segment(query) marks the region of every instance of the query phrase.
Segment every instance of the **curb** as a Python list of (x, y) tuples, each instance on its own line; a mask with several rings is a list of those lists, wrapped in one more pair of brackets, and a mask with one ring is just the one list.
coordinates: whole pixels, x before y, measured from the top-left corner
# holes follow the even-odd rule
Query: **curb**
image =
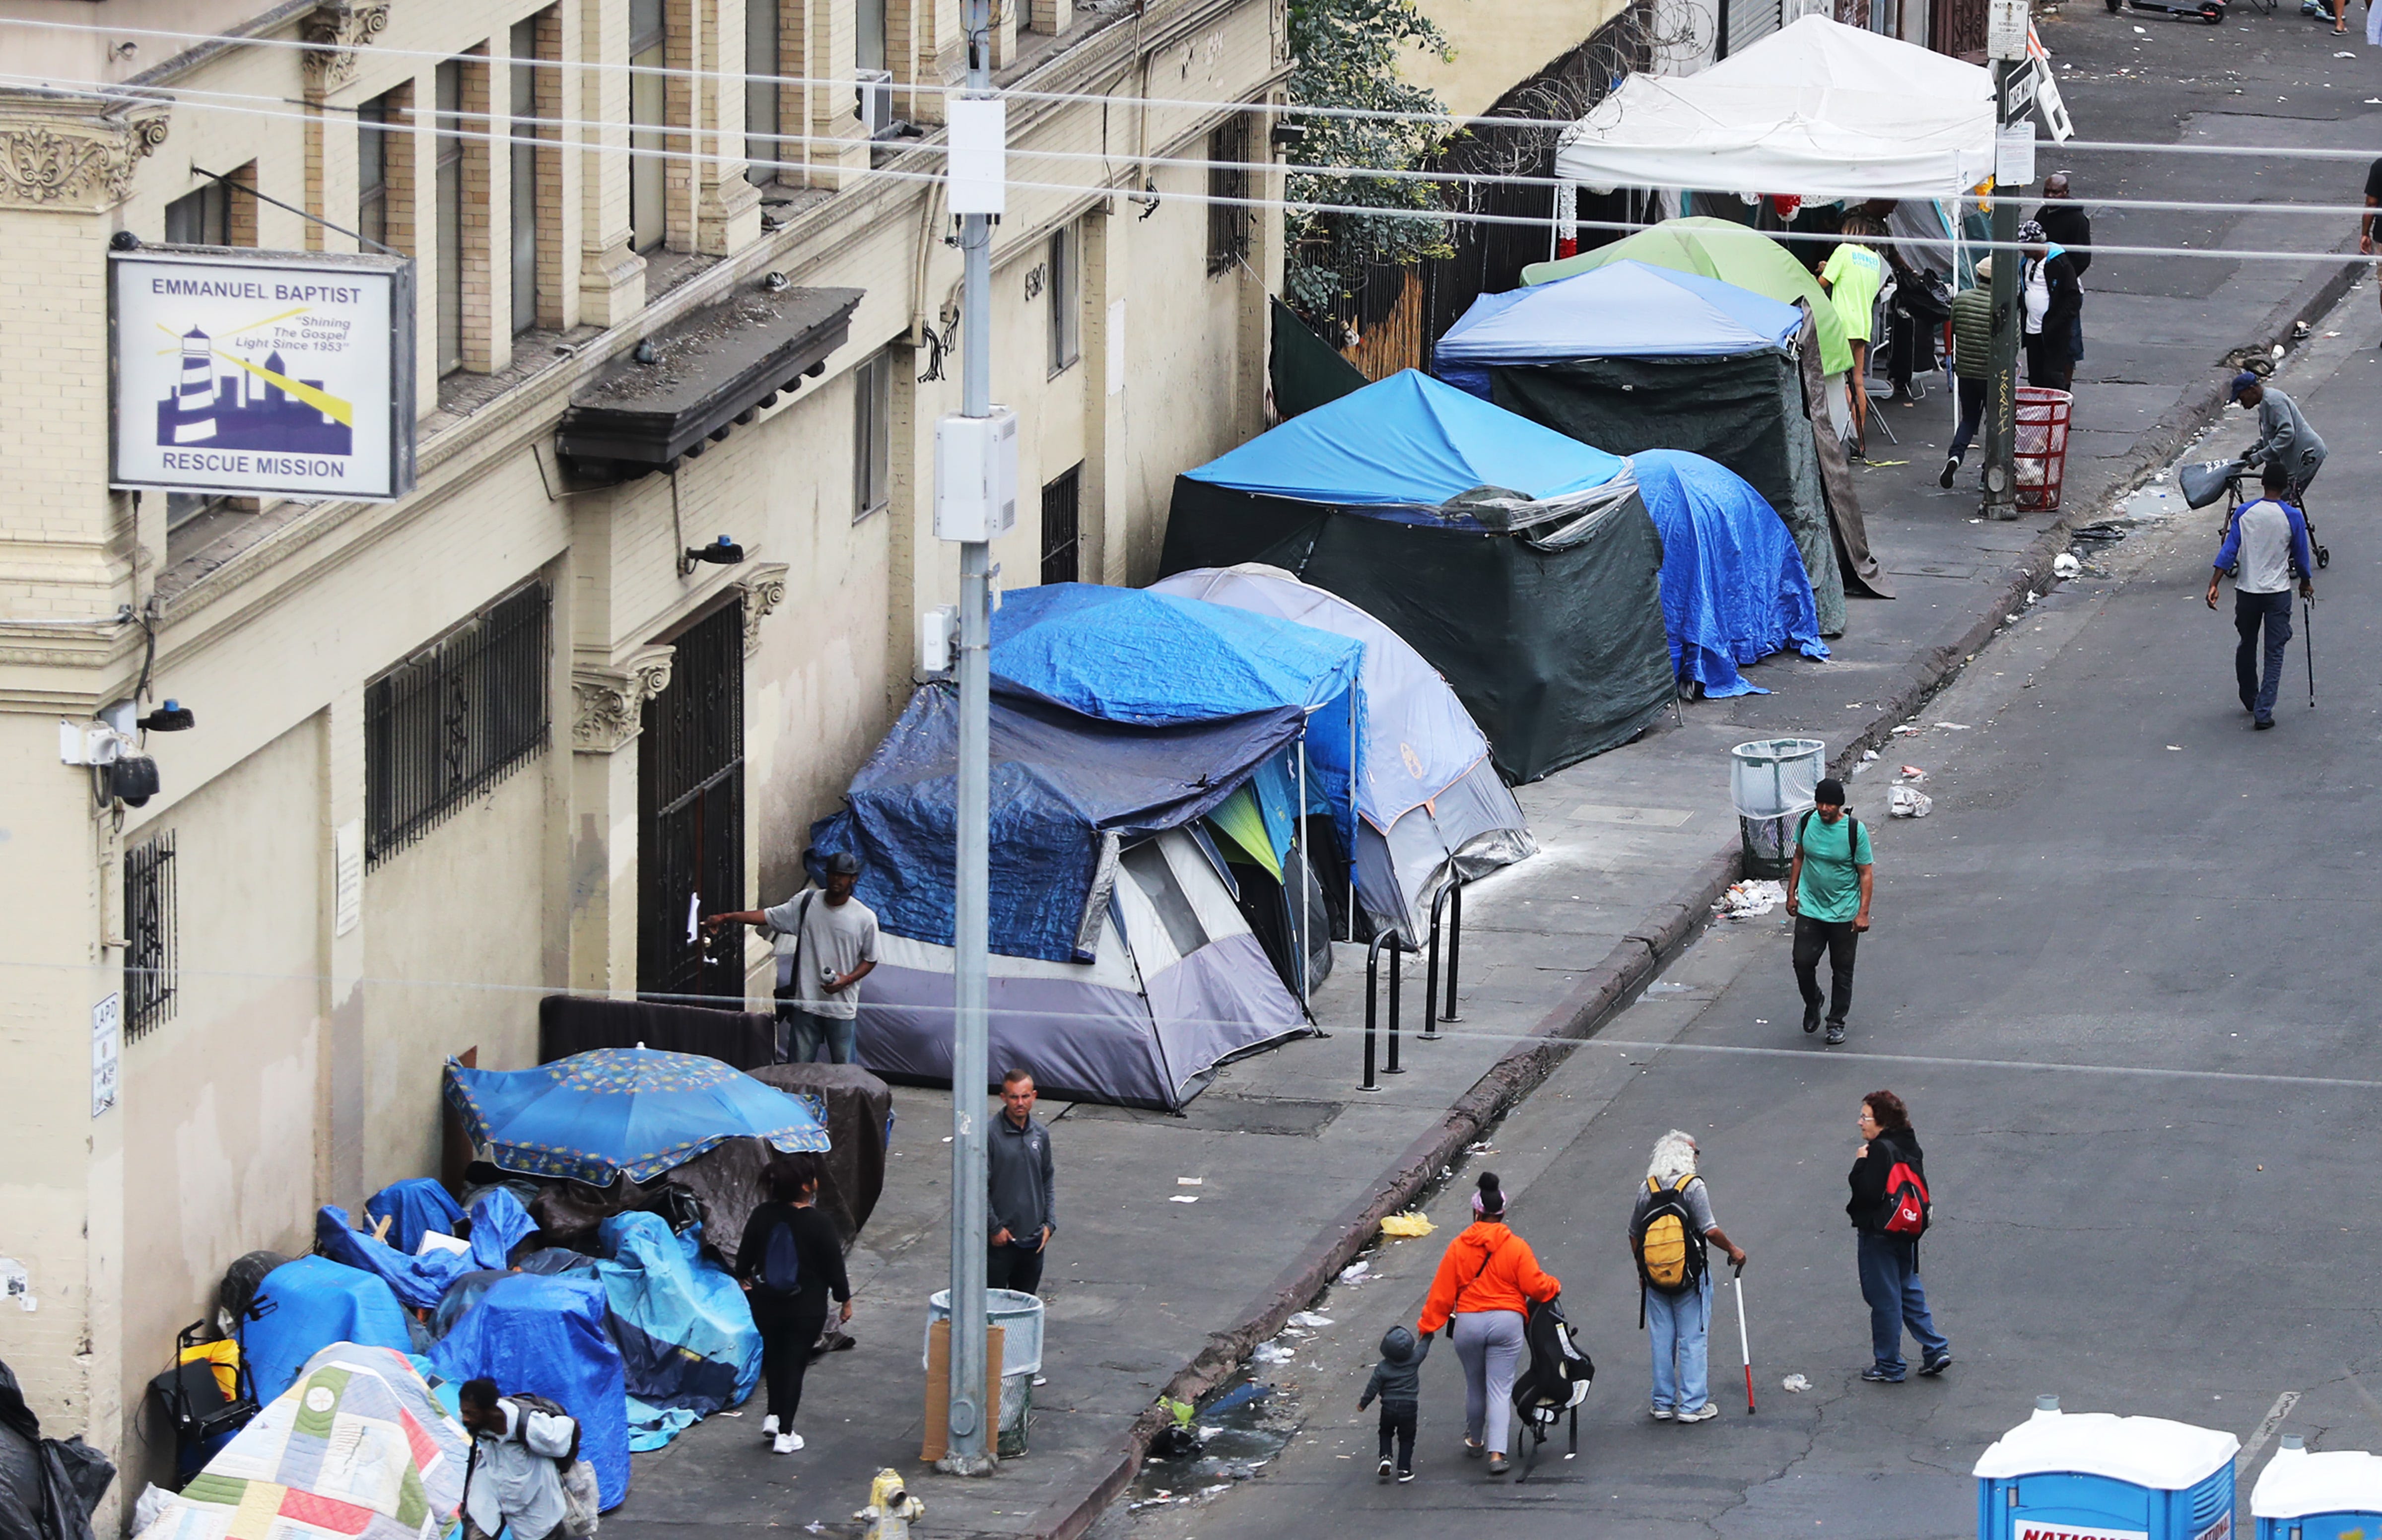
[[(1647, 984), (1674, 952), (1709, 922), (1712, 906), (1739, 875), (1740, 850), (1733, 838), (1709, 855), (1688, 884), (1660, 902), (1532, 1028), (1527, 1039), (1501, 1057), (1372, 1183), (1369, 1194), (1352, 1201), (1243, 1312), (1238, 1325), (1215, 1333), (1160, 1393), (1168, 1399), (1195, 1401), (1229, 1379), (1257, 1345), (1278, 1333), (1290, 1314), (1307, 1306), (1374, 1237), (1381, 1218), (1408, 1205), (1467, 1145), (1540, 1085), (1567, 1056), (1570, 1045), (1591, 1036)], [(2008, 623), (2002, 617), (2023, 610), (2026, 593), (2050, 590), (2052, 559), (2069, 546), (2077, 509), (2066, 507), (2019, 556), (1976, 621), (1954, 642), (1925, 649), (1910, 661), (1868, 726), (1830, 760), (1831, 773), (1843, 775), (1858, 764), (1862, 752), (1881, 747)], [(1035, 1540), (1078, 1540), (1129, 1485), (1164, 1417), (1153, 1402), (1112, 1444), (1091, 1487), (1047, 1505), (1025, 1532)], [(2187, 392), (2119, 458), (2106, 485), (2085, 500), (2097, 507), (2171, 459), (2218, 416), (2225, 404), (2223, 383), (2213, 380)], [(2362, 275), (2363, 263), (2346, 259), (2340, 267), (2313, 275), (2268, 316), (2251, 339), (2269, 348), (2335, 305)]]

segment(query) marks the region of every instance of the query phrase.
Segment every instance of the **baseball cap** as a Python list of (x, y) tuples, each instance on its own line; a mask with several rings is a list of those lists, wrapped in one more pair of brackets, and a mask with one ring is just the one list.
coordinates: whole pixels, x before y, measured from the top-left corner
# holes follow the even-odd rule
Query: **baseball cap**
[(2238, 400), (2246, 390), (2259, 386), (2262, 382), (2254, 373), (2244, 371), (2235, 375), (2229, 387), (2229, 399)]
[(856, 856), (848, 852), (835, 852), (827, 858), (825, 869), (829, 875), (859, 875), (862, 870), (862, 864)]

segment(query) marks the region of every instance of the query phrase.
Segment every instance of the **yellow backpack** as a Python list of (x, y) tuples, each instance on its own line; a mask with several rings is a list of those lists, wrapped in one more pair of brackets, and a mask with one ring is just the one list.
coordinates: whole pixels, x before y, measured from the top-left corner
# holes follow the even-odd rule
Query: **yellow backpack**
[(1704, 1238), (1694, 1230), (1683, 1196), (1688, 1185), (1699, 1179), (1692, 1173), (1681, 1177), (1667, 1190), (1651, 1176), (1647, 1179), (1647, 1206), (1637, 1231), (1635, 1251), (1644, 1284), (1669, 1293), (1682, 1293), (1699, 1285), (1706, 1265)]

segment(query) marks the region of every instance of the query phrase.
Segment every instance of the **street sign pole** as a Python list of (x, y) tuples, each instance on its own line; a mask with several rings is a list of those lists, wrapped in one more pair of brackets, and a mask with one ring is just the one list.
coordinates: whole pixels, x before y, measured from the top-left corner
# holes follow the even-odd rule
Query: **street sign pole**
[(2014, 107), (2020, 123), (2025, 123), (2030, 109), (2016, 89), (2029, 76), (2025, 47), (2031, 23), (2026, 0), (1994, 0), (1989, 13), (1988, 53), (1994, 60), (1997, 157), (1991, 221), (1993, 268), (1990, 291), (1994, 320), (1993, 369), (1984, 422), (1983, 514), (1991, 519), (2017, 519), (2015, 474), (2016, 386), (2020, 329), (2021, 256), (2015, 249), (2023, 185), (2014, 185), (2004, 174), (2002, 128), (2011, 124)]
[[(984, 1405), (988, 1351), (986, 1300), (988, 1249), (986, 1104), (988, 1081), (988, 688), (989, 542), (978, 537), (962, 541), (957, 671), (960, 712), (958, 746), (953, 1050), (952, 1065), (953, 1138), (950, 1286), (952, 1302), (947, 1473), (988, 1474), (997, 1463), (991, 1426), (999, 1409)], [(995, 215), (983, 211), (962, 214), (962, 417), (987, 420), (990, 415), (990, 246)], [(968, 53), (967, 97), (989, 98), (989, 0), (964, 0), (964, 27)]]

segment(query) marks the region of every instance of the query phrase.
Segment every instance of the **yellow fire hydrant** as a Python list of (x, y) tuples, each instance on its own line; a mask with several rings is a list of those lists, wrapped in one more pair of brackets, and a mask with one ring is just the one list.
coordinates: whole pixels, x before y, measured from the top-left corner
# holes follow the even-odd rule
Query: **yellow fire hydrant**
[(926, 1509), (923, 1502), (906, 1493), (901, 1475), (891, 1468), (881, 1469), (872, 1482), (869, 1504), (853, 1516), (868, 1522), (865, 1540), (909, 1540), (911, 1521), (922, 1516)]

